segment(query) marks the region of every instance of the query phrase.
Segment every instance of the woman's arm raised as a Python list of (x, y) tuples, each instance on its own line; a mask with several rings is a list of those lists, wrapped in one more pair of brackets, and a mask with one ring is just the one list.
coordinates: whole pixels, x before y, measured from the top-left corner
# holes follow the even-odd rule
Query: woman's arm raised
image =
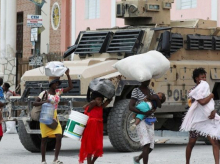
[(67, 75), (68, 81), (68, 87), (63, 89), (63, 93), (67, 93), (69, 91), (73, 88), (73, 86), (69, 73), (69, 69), (64, 73)]
[(104, 109), (107, 105), (108, 107), (108, 104), (113, 100), (111, 99), (107, 99), (102, 105), (102, 106)]

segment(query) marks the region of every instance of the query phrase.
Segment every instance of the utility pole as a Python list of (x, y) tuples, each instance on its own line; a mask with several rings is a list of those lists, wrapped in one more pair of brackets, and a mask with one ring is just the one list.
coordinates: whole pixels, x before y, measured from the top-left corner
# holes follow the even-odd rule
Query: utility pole
[[(36, 52), (40, 52), (40, 44), (41, 40), (40, 39), (41, 37), (40, 36), (41, 34), (38, 35), (38, 40), (35, 44), (35, 55), (37, 55)], [(41, 15), (41, 7), (37, 5), (35, 5), (35, 15)], [(37, 50), (39, 51), (36, 51)]]

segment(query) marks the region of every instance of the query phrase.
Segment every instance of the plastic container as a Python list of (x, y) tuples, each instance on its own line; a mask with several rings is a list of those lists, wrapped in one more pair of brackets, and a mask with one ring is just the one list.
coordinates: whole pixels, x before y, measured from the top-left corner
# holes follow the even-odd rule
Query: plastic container
[(42, 123), (43, 123), (47, 125), (49, 125), (53, 123), (54, 112), (55, 108), (53, 104), (49, 103), (44, 103), (42, 106), (41, 110), (40, 117), (39, 121)]
[(66, 126), (64, 131), (64, 135), (75, 140), (80, 140), (83, 132), (87, 123), (87, 122), (89, 118), (88, 116), (79, 112), (73, 111), (72, 111), (70, 115)]

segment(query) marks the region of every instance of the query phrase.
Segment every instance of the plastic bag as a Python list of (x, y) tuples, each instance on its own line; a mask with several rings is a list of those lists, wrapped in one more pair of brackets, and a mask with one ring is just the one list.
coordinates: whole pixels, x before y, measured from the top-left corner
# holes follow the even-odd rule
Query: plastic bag
[(128, 57), (119, 61), (112, 66), (117, 69), (121, 74), (130, 80), (135, 80), (141, 82), (149, 80), (153, 78), (156, 79), (161, 77), (168, 71), (170, 67), (170, 63), (168, 59), (161, 53), (157, 51), (150, 51), (144, 54), (136, 55)]
[(96, 91), (103, 95), (105, 97), (109, 99), (111, 99), (115, 94), (115, 87), (110, 80), (106, 79), (102, 79), (96, 78), (98, 79), (95, 79), (90, 82), (88, 92), (87, 94), (87, 98), (88, 102), (90, 98), (88, 99), (89, 94), (90, 96), (90, 88), (92, 91)]
[(61, 62), (55, 61), (51, 62), (49, 62), (45, 67), (45, 72), (46, 76), (50, 76), (57, 77), (63, 76), (68, 68), (64, 66), (65, 65)]
[(16, 126), (16, 122), (14, 121), (7, 121), (6, 123), (6, 127), (7, 129), (6, 134), (17, 134)]
[(147, 118), (145, 118), (145, 123), (148, 123), (146, 124), (151, 125), (157, 121), (156, 117), (151, 117), (153, 118), (149, 117)]

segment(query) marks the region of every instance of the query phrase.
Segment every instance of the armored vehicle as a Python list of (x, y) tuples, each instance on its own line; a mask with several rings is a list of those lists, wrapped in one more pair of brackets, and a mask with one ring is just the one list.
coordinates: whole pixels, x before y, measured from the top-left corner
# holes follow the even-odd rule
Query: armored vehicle
[[(155, 129), (178, 131), (185, 112), (187, 111), (185, 107), (187, 103), (187, 91), (195, 85), (192, 79), (192, 72), (195, 68), (202, 67), (206, 69), (207, 73), (207, 80), (215, 97), (216, 103), (216, 108), (219, 108), (220, 100), (220, 28), (217, 27), (217, 21), (196, 19), (192, 20), (176, 21), (170, 21), (170, 10), (174, 0), (124, 0), (116, 3), (116, 14), (117, 18), (123, 18), (126, 26), (110, 28), (98, 29), (94, 31), (81, 31), (74, 45), (70, 47), (65, 53), (64, 58), (74, 52), (74, 61), (64, 61), (64, 65), (70, 69), (71, 76), (74, 87), (69, 93), (62, 95), (61, 102), (58, 111), (59, 118), (63, 127), (65, 126), (67, 119), (68, 112), (70, 109), (83, 112), (82, 106), (86, 103), (86, 98), (89, 82), (95, 78), (110, 79), (116, 88), (116, 93), (114, 98), (110, 105), (104, 111), (104, 123), (105, 131), (108, 135), (113, 147), (119, 151), (134, 151), (140, 148), (136, 131), (129, 131), (130, 121), (132, 118), (132, 114), (129, 110), (128, 105), (132, 90), (141, 83), (128, 79), (120, 74), (111, 66), (119, 60), (129, 56), (144, 53), (150, 50), (156, 50), (161, 52), (169, 59), (171, 63), (169, 71), (161, 78), (151, 80), (150, 87), (156, 92), (165, 92), (167, 99), (161, 109), (157, 109), (156, 116), (159, 120), (155, 125)], [(42, 67), (25, 72), (21, 79), (21, 85), (22, 97), (11, 97), (12, 107), (12, 114), (11, 119), (18, 119), (18, 132), (21, 142), (27, 150), (34, 152), (40, 150), (40, 138), (39, 123), (32, 121), (29, 114), (35, 97), (42, 91), (48, 88), (48, 79), (43, 72), (43, 67)], [(48, 150), (53, 149), (55, 142), (52, 138), (48, 144)], [(65, 87), (68, 84), (64, 75), (61, 79), (63, 82), (61, 87)]]

